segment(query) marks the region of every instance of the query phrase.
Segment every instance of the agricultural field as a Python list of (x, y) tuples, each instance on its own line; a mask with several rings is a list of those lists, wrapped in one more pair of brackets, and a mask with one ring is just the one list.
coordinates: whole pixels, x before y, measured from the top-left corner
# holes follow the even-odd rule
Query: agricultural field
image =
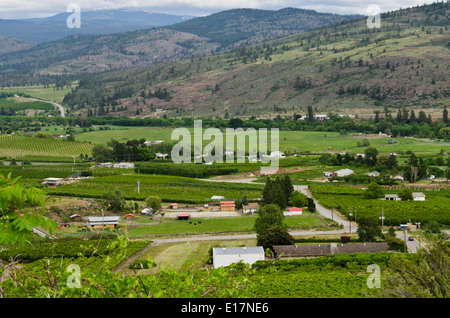
[(82, 142), (50, 139), (46, 138), (40, 138), (10, 135), (0, 135), (0, 155), (3, 157), (15, 158), (16, 160), (22, 157), (29, 156), (35, 156), (52, 158), (59, 157), (71, 158), (80, 156), (80, 154), (86, 154), (90, 157), (93, 145), (88, 143)]
[[(74, 88), (78, 85), (78, 81), (74, 81), (70, 85), (58, 88), (57, 88), (52, 84), (47, 87), (43, 85), (21, 87), (1, 88), (0, 92), (10, 93), (14, 93), (19, 92), (35, 98), (39, 98), (40, 99), (53, 101), (58, 103), (62, 102), (63, 99), (66, 94), (72, 91), (72, 88)], [(52, 109), (54, 108), (52, 105)]]
[[(181, 220), (165, 219), (157, 225), (146, 226), (145, 223), (139, 223), (139, 226), (133, 226), (128, 229), (128, 235), (132, 238), (144, 237), (163, 236), (190, 235), (196, 234), (231, 233), (251, 233), (253, 232), (256, 215), (229, 217), (197, 217), (191, 220)], [(324, 220), (314, 213), (304, 212), (302, 216), (285, 217), (285, 224), (292, 230), (300, 230), (326, 228), (328, 221)]]
[[(338, 210), (348, 218), (358, 221), (358, 217), (371, 216), (377, 218), (382, 216), (382, 211), (385, 218), (384, 225), (389, 226), (398, 226), (402, 224), (419, 222), (425, 224), (430, 221), (435, 221), (445, 226), (450, 225), (450, 191), (447, 189), (423, 191), (426, 196), (426, 201), (395, 201), (363, 198), (363, 194), (365, 190), (354, 187), (322, 185), (315, 184), (309, 186), (315, 198), (319, 200), (321, 204), (329, 208), (333, 203), (333, 208)], [(398, 191), (385, 191), (385, 193), (398, 193)], [(353, 212), (353, 217), (349, 216), (349, 212)]]
[(21, 102), (13, 98), (0, 98), (0, 109), (3, 109), (4, 112), (9, 112), (10, 109), (13, 109), (16, 113), (22, 111), (26, 110), (30, 110), (39, 111), (39, 110), (46, 111), (51, 111), (55, 109), (55, 108), (52, 104), (40, 101)]
[[(165, 202), (192, 203), (192, 204), (203, 203), (215, 195), (221, 195), (230, 200), (240, 200), (245, 193), (249, 200), (258, 198), (261, 196), (263, 185), (257, 184), (248, 184), (211, 182), (182, 177), (154, 175), (131, 174), (131, 175), (110, 176), (98, 177), (91, 179), (85, 179), (78, 182), (60, 186), (56, 188), (49, 188), (45, 190), (49, 195), (68, 196), (92, 198), (100, 198), (106, 193), (113, 193), (119, 190), (127, 200), (143, 200), (149, 196), (159, 196)], [(139, 194), (138, 192), (137, 181), (140, 181)]]
[[(313, 153), (334, 152), (342, 152), (357, 153), (364, 152), (364, 148), (357, 146), (358, 142), (368, 138), (371, 146), (376, 147), (381, 154), (388, 154), (394, 152), (401, 152), (412, 151), (418, 154), (434, 154), (438, 153), (443, 149), (450, 149), (450, 142), (438, 142), (424, 139), (412, 138), (397, 138), (397, 144), (388, 144), (388, 137), (376, 135), (369, 135), (351, 134), (343, 135), (337, 132), (295, 131), (279, 131), (279, 150), (288, 153), (302, 153), (309, 152)], [(174, 128), (166, 127), (136, 127), (108, 126), (108, 130), (98, 130), (80, 133), (76, 136), (76, 140), (90, 142), (94, 144), (105, 144), (112, 139), (122, 142), (134, 139), (140, 139), (144, 138), (150, 141), (162, 140), (168, 143), (177, 143), (179, 140), (171, 140), (171, 136)], [(203, 141), (203, 148), (210, 142), (206, 139), (210, 136), (205, 133), (205, 141)], [(194, 131), (190, 128), (192, 139), (194, 136)], [(246, 141), (246, 148), (248, 151), (248, 138)], [(226, 144), (224, 137), (224, 146)]]

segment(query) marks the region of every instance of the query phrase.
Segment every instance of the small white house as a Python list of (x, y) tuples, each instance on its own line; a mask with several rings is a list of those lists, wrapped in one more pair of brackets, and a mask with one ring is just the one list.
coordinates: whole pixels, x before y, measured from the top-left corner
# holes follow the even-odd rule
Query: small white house
[(415, 201), (425, 201), (425, 194), (421, 192), (413, 192), (412, 194), (414, 202)]
[(134, 164), (132, 163), (122, 162), (118, 164), (114, 164), (113, 167), (115, 168), (119, 168), (130, 169), (134, 168)]
[(386, 194), (384, 200), (399, 201), (401, 201), (401, 198), (396, 194)]
[(243, 213), (247, 214), (250, 213), (256, 213), (259, 208), (259, 204), (257, 203), (250, 203), (246, 205), (243, 205), (242, 207)]
[(61, 185), (64, 179), (62, 178), (47, 178), (41, 183), (44, 184), (45, 184), (49, 186), (57, 186)]
[(286, 158), (285, 154), (283, 152), (279, 151), (272, 151), (270, 154), (270, 158)]
[(222, 196), (215, 195), (211, 197), (211, 200), (224, 200), (225, 198), (226, 197)]
[(337, 177), (343, 177), (348, 176), (354, 174), (354, 171), (350, 169), (343, 169), (335, 171), (333, 175)]
[(264, 251), (262, 246), (249, 246), (247, 247), (219, 247), (213, 248), (213, 264), (214, 268), (223, 267), (229, 266), (234, 263), (242, 262), (251, 265), (257, 261), (264, 260)]

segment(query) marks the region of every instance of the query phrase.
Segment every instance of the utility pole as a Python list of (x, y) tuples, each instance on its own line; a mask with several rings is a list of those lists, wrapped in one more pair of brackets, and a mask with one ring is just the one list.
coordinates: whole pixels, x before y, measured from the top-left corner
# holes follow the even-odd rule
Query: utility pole
[(350, 212), (349, 213), (350, 218), (349, 219), (350, 231), (350, 235), (351, 233), (351, 219), (352, 215), (353, 215), (351, 211), (353, 210), (350, 208), (349, 209)]
[(332, 221), (334, 221), (333, 214), (333, 197), (329, 197), (331, 200), (331, 211)]
[(382, 225), (382, 229), (380, 230), (383, 230), (384, 222), (384, 208), (382, 208), (382, 216), (378, 218), (381, 219)]
[(137, 183), (138, 189), (138, 195), (140, 192), (140, 186), (139, 188), (140, 184), (140, 182), (138, 179)]

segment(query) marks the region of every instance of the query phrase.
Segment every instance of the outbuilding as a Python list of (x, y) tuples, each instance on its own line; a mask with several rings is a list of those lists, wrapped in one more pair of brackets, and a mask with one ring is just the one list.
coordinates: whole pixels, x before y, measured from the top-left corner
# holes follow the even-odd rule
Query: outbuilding
[(101, 228), (112, 228), (112, 229), (117, 227), (119, 223), (119, 216), (102, 216), (100, 217), (88, 217), (88, 226), (89, 226), (94, 229)]
[(177, 217), (178, 220), (188, 220), (190, 218), (190, 214), (186, 213), (182, 214), (178, 214)]
[(245, 247), (219, 247), (213, 248), (213, 264), (214, 268), (230, 266), (229, 265), (243, 261), (241, 262), (251, 265), (260, 260), (264, 260), (264, 251), (262, 246), (249, 246)]
[(235, 202), (233, 201), (221, 201), (220, 204), (221, 211), (235, 211)]

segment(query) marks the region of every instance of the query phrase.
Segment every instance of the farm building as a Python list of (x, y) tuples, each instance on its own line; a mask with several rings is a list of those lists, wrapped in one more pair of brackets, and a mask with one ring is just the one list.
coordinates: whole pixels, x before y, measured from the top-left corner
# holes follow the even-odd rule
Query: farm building
[(45, 184), (49, 186), (57, 186), (61, 185), (64, 179), (62, 178), (47, 178), (41, 183), (44, 184)]
[(390, 200), (397, 201), (401, 201), (401, 198), (396, 194), (386, 194), (384, 200)]
[(333, 174), (334, 177), (344, 177), (354, 174), (354, 171), (350, 169), (342, 169), (335, 171)]
[(224, 200), (225, 198), (226, 197), (222, 196), (215, 195), (211, 197), (211, 200)]
[(74, 215), (70, 215), (70, 219), (74, 222), (80, 222), (82, 221), (82, 217), (81, 216), (77, 214), (72, 214)]
[(173, 209), (178, 209), (178, 203), (170, 203), (170, 208)]
[(214, 268), (223, 267), (228, 266), (234, 263), (237, 263), (241, 261), (251, 266), (255, 262), (260, 260), (264, 260), (264, 251), (262, 246), (251, 246), (247, 247), (219, 247), (213, 248), (213, 262)]
[(220, 205), (221, 211), (235, 211), (235, 202), (233, 201), (220, 201)]
[(372, 171), (367, 173), (366, 174), (366, 175), (374, 177), (380, 176), (380, 172), (376, 171)]
[(270, 158), (286, 158), (285, 154), (283, 152), (277, 151), (272, 151), (270, 154)]
[(88, 221), (87, 225), (94, 229), (99, 228), (116, 228), (119, 223), (119, 216), (103, 216), (101, 217), (88, 217)]
[(415, 201), (425, 201), (425, 194), (421, 192), (413, 192), (412, 194), (414, 202)]
[(134, 219), (135, 215), (131, 213), (127, 214), (126, 213), (125, 217), (127, 220), (131, 220)]
[(257, 203), (250, 203), (246, 205), (241, 206), (243, 207), (242, 208), (243, 213), (255, 213), (259, 208), (259, 204)]
[(332, 177), (333, 173), (332, 171), (326, 171), (323, 173), (325, 177)]
[(114, 164), (113, 167), (115, 168), (130, 169), (134, 168), (134, 164), (132, 163), (122, 162), (118, 164)]
[(287, 210), (289, 211), (285, 211), (282, 213), (286, 216), (302, 215), (302, 208), (294, 207), (292, 207)]
[(188, 220), (190, 218), (190, 214), (186, 213), (184, 214), (178, 214), (177, 217), (178, 220)]
[(378, 242), (376, 243), (362, 243), (340, 244), (336, 243), (326, 244), (316, 244), (294, 245), (274, 245), (273, 247), (277, 255), (281, 257), (296, 257), (311, 256), (328, 255), (341, 253), (345, 254), (362, 253), (375, 253), (380, 252), (387, 251), (387, 242)]
[(113, 167), (113, 163), (109, 162), (105, 162), (107, 163), (99, 163), (95, 166), (98, 168), (111, 168)]

